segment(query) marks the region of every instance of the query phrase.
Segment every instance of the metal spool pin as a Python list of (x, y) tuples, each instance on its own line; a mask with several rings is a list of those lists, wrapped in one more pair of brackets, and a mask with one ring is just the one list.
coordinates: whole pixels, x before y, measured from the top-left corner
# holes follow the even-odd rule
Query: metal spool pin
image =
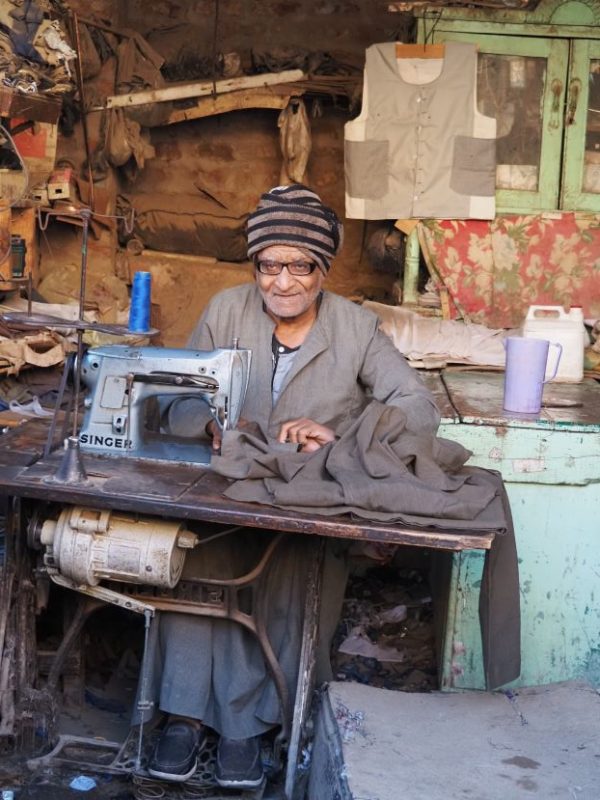
[[(79, 444), (78, 429), (79, 405), (81, 390), (81, 374), (83, 350), (83, 326), (77, 326), (77, 352), (74, 379), (74, 397), (72, 413), (72, 427), (70, 436), (65, 440), (65, 451), (58, 470), (47, 482), (66, 484), (84, 484), (88, 482), (88, 478), (83, 462)], [(78, 321), (84, 323), (84, 311), (87, 270), (89, 224), (92, 213), (90, 209), (85, 207), (80, 209), (78, 213), (83, 223), (81, 251), (81, 264)]]
[[(134, 216), (133, 209), (130, 217), (97, 214), (87, 207), (83, 207), (67, 213), (62, 210), (46, 212), (45, 220), (38, 211), (40, 229), (45, 231), (50, 216), (70, 216), (79, 217), (82, 221), (81, 263), (78, 318), (76, 322), (47, 320), (45, 324), (52, 325), (56, 324), (60, 327), (77, 327), (77, 348), (74, 378), (74, 392), (72, 426), (71, 433), (65, 441), (65, 449), (62, 461), (54, 475), (45, 480), (50, 483), (71, 484), (86, 484), (88, 480), (80, 451), (78, 431), (79, 415), (79, 404), (81, 393), (81, 376), (83, 349), (83, 334), (85, 330), (97, 328), (105, 332), (122, 333), (121, 326), (97, 325), (85, 322), (84, 315), (85, 297), (87, 278), (88, 241), (90, 222), (92, 216), (123, 220), (126, 233), (132, 233)], [(55, 414), (44, 453), (45, 458), (52, 450), (56, 416), (59, 410), (57, 402)], [(157, 332), (152, 329), (150, 335)]]

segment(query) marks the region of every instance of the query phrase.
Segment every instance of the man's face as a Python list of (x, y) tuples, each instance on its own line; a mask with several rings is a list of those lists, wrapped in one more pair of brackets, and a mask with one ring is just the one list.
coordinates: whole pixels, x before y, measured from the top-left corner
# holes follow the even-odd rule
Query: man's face
[[(273, 316), (283, 319), (289, 319), (301, 316), (315, 305), (323, 283), (324, 275), (321, 268), (317, 267), (311, 274), (304, 276), (293, 276), (286, 267), (277, 275), (264, 275), (255, 268), (255, 277), (260, 292), (267, 309)], [(276, 245), (263, 249), (258, 255), (257, 260), (283, 263), (288, 264), (292, 262), (314, 262), (314, 259), (308, 250), (285, 245)]]

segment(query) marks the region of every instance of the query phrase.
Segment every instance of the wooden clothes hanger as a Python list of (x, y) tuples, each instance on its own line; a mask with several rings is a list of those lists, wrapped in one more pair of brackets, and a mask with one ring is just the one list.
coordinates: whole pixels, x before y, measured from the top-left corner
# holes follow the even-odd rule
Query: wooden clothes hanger
[(445, 55), (445, 45), (442, 43), (433, 44), (428, 42), (433, 38), (434, 31), (442, 15), (442, 9), (440, 9), (433, 20), (431, 28), (426, 33), (424, 43), (413, 43), (409, 44), (396, 42), (396, 59), (443, 59)]
[(445, 44), (407, 44), (396, 42), (396, 59), (444, 59), (445, 49)]

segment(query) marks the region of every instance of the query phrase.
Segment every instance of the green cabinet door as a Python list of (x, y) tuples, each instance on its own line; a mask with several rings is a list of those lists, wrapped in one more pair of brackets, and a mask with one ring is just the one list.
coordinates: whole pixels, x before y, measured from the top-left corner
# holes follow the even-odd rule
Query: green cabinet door
[(479, 48), (477, 86), (478, 110), (485, 115), (496, 117), (497, 124), (496, 208), (499, 213), (530, 213), (557, 209), (559, 199), (561, 154), (564, 129), (564, 107), (570, 43), (564, 39), (497, 36), (436, 29), (433, 38), (435, 42), (456, 41), (474, 42)]
[(565, 116), (565, 138), (561, 198), (561, 209), (594, 212), (600, 211), (600, 41), (584, 40), (572, 41)]

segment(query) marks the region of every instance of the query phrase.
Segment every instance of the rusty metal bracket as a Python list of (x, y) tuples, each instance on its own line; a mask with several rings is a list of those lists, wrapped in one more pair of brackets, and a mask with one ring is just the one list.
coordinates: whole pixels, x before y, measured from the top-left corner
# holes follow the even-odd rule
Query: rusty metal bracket
[(48, 574), (51, 580), (56, 584), (74, 591), (101, 602), (113, 604), (130, 611), (143, 615), (149, 612), (153, 616), (155, 612), (155, 606), (135, 599), (125, 594), (119, 593), (101, 586), (91, 586), (84, 584), (79, 584), (57, 573), (49, 573)]

